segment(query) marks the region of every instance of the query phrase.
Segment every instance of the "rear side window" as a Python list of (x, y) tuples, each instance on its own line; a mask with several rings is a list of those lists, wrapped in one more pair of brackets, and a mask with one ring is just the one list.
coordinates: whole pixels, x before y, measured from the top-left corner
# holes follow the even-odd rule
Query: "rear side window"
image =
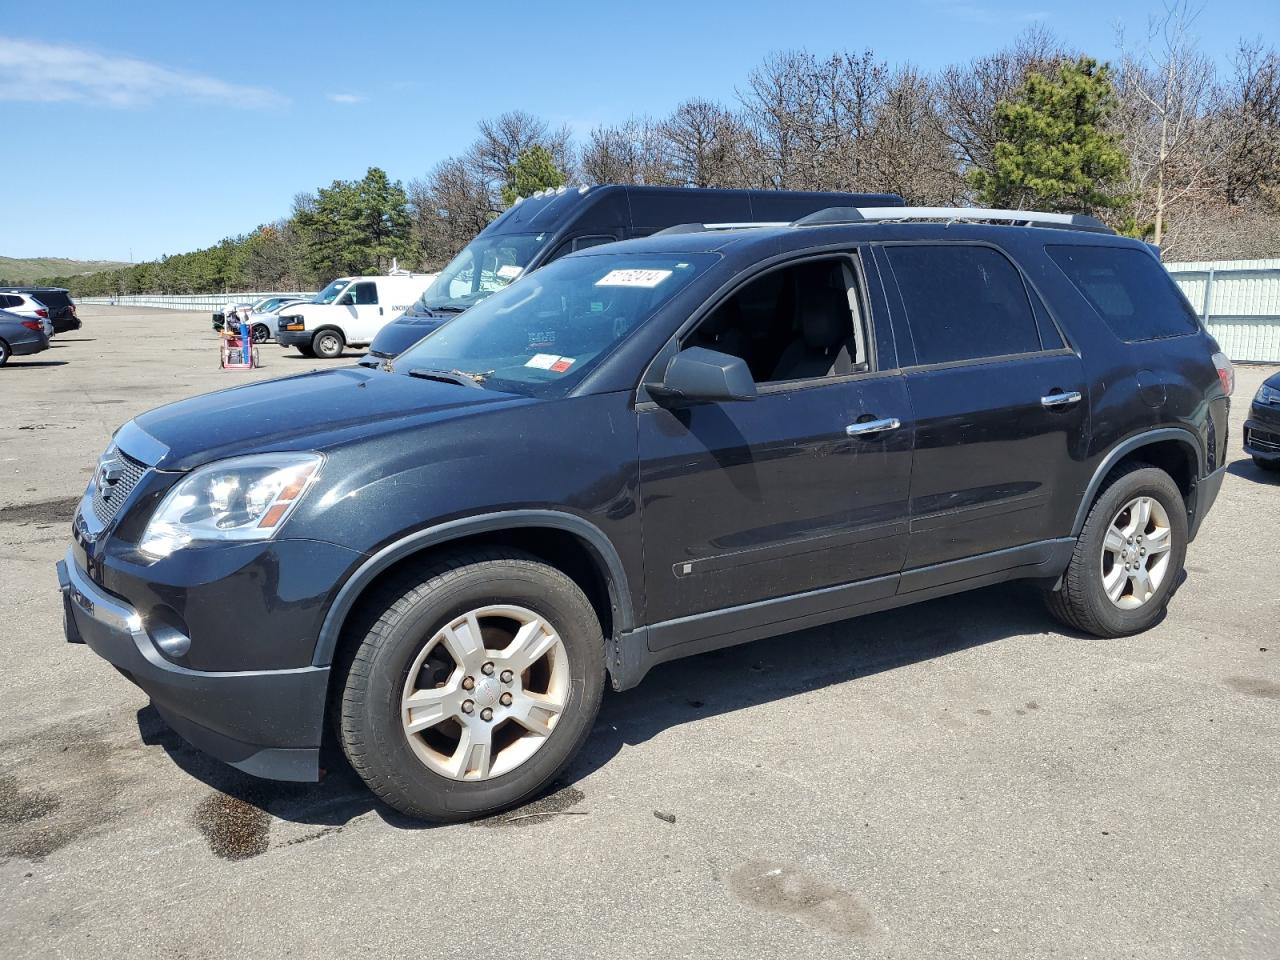
[(1198, 330), (1198, 322), (1189, 305), (1163, 267), (1147, 252), (1130, 248), (1064, 245), (1049, 245), (1045, 250), (1120, 340), (1132, 342), (1186, 335)]
[(903, 299), (918, 364), (936, 364), (1041, 351), (1041, 341), (1026, 289), (1018, 271), (1006, 257), (992, 248), (970, 244), (891, 246), (885, 249)]
[(353, 305), (371, 305), (379, 303), (376, 285), (372, 282), (360, 282), (352, 285), (347, 292)]
[(0, 308), (9, 308), (21, 305), (21, 301), (17, 296), (6, 294), (0, 294)]
[(46, 291), (41, 290), (33, 295), (47, 307), (54, 308), (61, 308), (70, 305), (70, 298), (66, 292), (50, 290)]

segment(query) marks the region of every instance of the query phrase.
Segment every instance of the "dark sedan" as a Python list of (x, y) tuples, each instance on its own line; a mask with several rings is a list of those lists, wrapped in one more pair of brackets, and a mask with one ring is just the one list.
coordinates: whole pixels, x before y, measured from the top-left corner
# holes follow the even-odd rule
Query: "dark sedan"
[(0, 309), (0, 366), (6, 365), (11, 356), (21, 356), (39, 353), (49, 348), (49, 340), (40, 321), (17, 315)]
[(1267, 470), (1280, 471), (1280, 372), (1273, 375), (1262, 384), (1251, 405), (1249, 416), (1244, 425), (1244, 451), (1251, 455), (1257, 465)]

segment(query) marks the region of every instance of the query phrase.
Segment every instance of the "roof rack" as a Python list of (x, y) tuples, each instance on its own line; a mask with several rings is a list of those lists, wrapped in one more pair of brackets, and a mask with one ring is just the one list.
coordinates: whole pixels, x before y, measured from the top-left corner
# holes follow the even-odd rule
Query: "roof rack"
[(789, 221), (749, 221), (745, 222), (701, 223), (689, 223), (673, 225), (656, 232), (654, 236), (682, 234), (755, 228), (768, 228), (787, 227), (793, 224)]
[(901, 222), (926, 220), (963, 221), (993, 221), (1028, 226), (1050, 227), (1100, 233), (1114, 234), (1113, 230), (1094, 217), (1086, 215), (1034, 211), (969, 207), (834, 207), (821, 210), (795, 221), (795, 226), (811, 226), (871, 222)]

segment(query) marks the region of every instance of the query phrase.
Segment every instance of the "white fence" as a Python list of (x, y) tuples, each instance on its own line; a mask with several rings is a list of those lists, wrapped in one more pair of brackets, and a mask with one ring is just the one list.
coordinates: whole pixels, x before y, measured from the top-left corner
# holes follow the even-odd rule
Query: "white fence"
[(189, 311), (212, 311), (232, 303), (252, 303), (262, 298), (272, 296), (290, 296), (310, 299), (315, 292), (274, 291), (270, 292), (245, 292), (218, 294), (180, 295), (138, 295), (76, 298), (77, 303), (86, 304), (145, 307)]
[(1206, 326), (1233, 361), (1280, 363), (1280, 259), (1167, 263), (1166, 268), (1200, 315)]

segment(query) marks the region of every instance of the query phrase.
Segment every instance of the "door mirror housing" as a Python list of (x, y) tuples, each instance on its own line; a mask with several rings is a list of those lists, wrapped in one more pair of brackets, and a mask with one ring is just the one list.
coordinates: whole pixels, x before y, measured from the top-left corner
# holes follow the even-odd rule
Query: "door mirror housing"
[(757, 395), (756, 385), (746, 364), (741, 358), (700, 347), (691, 347), (677, 353), (668, 364), (661, 383), (648, 385), (648, 392), (660, 402), (675, 401), (737, 401), (754, 400)]

